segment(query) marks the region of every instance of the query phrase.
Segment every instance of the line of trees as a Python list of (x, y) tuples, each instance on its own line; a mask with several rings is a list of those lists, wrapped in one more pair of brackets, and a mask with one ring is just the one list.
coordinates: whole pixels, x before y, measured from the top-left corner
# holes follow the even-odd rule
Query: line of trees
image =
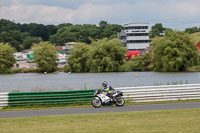
[[(0, 73), (3, 73), (7, 71), (14, 65), (15, 61), (13, 55), (15, 49), (18, 51), (32, 47), (33, 51), (36, 56), (35, 61), (37, 63), (39, 72), (52, 72), (57, 70), (57, 64), (56, 62), (57, 58), (55, 49), (55, 45), (63, 45), (64, 43), (73, 41), (81, 43), (74, 48), (71, 54), (68, 58), (68, 64), (65, 68), (65, 71), (80, 72), (102, 72), (125, 71), (146, 71), (150, 70), (159, 71), (188, 71), (190, 67), (198, 65), (200, 62), (196, 47), (187, 33), (178, 31), (174, 31), (163, 27), (161, 23), (155, 24), (152, 28), (151, 32), (152, 42), (154, 48), (152, 53), (147, 53), (142, 56), (136, 58), (131, 62), (125, 62), (125, 55), (126, 51), (125, 47), (116, 37), (121, 28), (121, 25), (109, 24), (105, 21), (101, 21), (98, 26), (89, 24), (81, 25), (75, 25), (68, 23), (61, 24), (56, 26), (52, 25), (45, 25), (32, 23), (30, 24), (17, 24), (11, 21), (2, 19), (0, 22)], [(160, 36), (165, 31), (165, 35)]]
[[(65, 67), (65, 72), (114, 72), (119, 71), (119, 67), (124, 64), (125, 59), (126, 49), (119, 39), (109, 39), (105, 38), (97, 41), (94, 41), (89, 45), (85, 43), (80, 43), (78, 44), (73, 48), (71, 53), (68, 58), (68, 63)], [(55, 47), (56, 46), (51, 43), (46, 41), (47, 42), (41, 42), (33, 45), (32, 48), (34, 56), (34, 58), (33, 63), (34, 61), (37, 65), (37, 71), (40, 72), (47, 72), (47, 73), (56, 71), (57, 69), (57, 58), (58, 60), (57, 53)], [(15, 49), (8, 44), (6, 44), (0, 43), (0, 73), (9, 73), (9, 71), (13, 66), (16, 62), (16, 61), (13, 54), (14, 54)]]
[[(164, 37), (157, 37), (153, 39), (152, 43), (154, 48), (152, 52), (146, 53), (144, 55), (136, 57), (131, 61), (125, 61), (126, 47), (117, 39), (110, 39), (106, 38), (94, 41), (89, 45), (85, 43), (81, 43), (76, 45), (72, 50), (71, 54), (67, 57), (68, 63), (63, 70), (66, 72), (106, 72), (129, 71), (149, 71), (168, 72), (189, 71), (191, 67), (198, 67), (194, 70), (200, 71), (200, 56), (197, 51), (197, 49), (188, 34), (183, 32), (177, 31), (167, 30)], [(41, 42), (32, 46), (33, 52), (35, 56), (34, 62), (37, 62), (38, 72), (53, 72), (57, 70), (57, 65), (56, 61), (57, 59), (57, 55), (55, 47), (52, 43), (48, 42)], [(9, 71), (16, 61), (13, 55), (15, 50), (7, 42), (6, 44), (0, 43), (0, 73), (5, 73)]]
[(120, 39), (112, 39), (110, 40), (106, 38), (96, 41), (93, 41), (91, 45), (83, 44), (83, 43), (78, 45), (73, 48), (71, 53), (68, 58), (68, 65), (65, 66), (65, 72), (115, 72), (119, 71), (120, 66), (124, 64), (125, 59), (126, 49), (123, 44), (118, 40)]
[(0, 22), (0, 42), (4, 43), (8, 43), (18, 51), (31, 48), (32, 44), (34, 43), (38, 43), (42, 41), (49, 41), (57, 46), (62, 45), (67, 42), (83, 42), (89, 44), (90, 44), (92, 40), (95, 40), (104, 38), (108, 38), (112, 39), (117, 37), (117, 33), (122, 29), (121, 25), (115, 24), (109, 24), (105, 21), (101, 21), (99, 22), (99, 26), (89, 24), (79, 25), (74, 25), (70, 23), (65, 23), (57, 25), (46, 25), (34, 23), (26, 24), (22, 24), (3, 19), (1, 19)]
[[(117, 38), (117, 33), (121, 31), (122, 26), (117, 24), (109, 24), (105, 21), (100, 21), (98, 26), (90, 24), (76, 25), (74, 25), (70, 23), (64, 23), (57, 25), (47, 25), (34, 23), (26, 24), (15, 23), (15, 22), (4, 19), (0, 19), (0, 42), (4, 43), (8, 43), (18, 51), (31, 48), (31, 47), (34, 43), (38, 43), (42, 41), (49, 41), (54, 44), (58, 46), (64, 45), (64, 43), (69, 42), (83, 42), (89, 44), (94, 40), (96, 40), (106, 38), (112, 39), (113, 38)], [(151, 27), (150, 36), (152, 38), (163, 35), (164, 32), (170, 28), (167, 28), (163, 27), (162, 23), (157, 23)], [(190, 33), (200, 32), (200, 28), (196, 27), (191, 27), (193, 28), (186, 28), (184, 32), (192, 34)]]
[(186, 27), (185, 32), (190, 34), (198, 32), (200, 32), (200, 26), (199, 28), (197, 27), (193, 27), (191, 28), (187, 28)]
[[(162, 23), (157, 23), (151, 27), (150, 36), (152, 38), (156, 37), (157, 36), (163, 36), (165, 32), (165, 31), (169, 30), (173, 30), (172, 29), (164, 27), (163, 27)], [(200, 32), (200, 27), (196, 27), (198, 26), (195, 27), (187, 28), (183, 31), (186, 33), (190, 33), (189, 34)]]

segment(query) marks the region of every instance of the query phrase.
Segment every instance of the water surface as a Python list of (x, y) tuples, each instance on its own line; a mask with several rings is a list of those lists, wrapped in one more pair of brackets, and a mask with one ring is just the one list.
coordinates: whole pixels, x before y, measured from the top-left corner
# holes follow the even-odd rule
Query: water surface
[[(27, 73), (23, 73), (7, 75), (0, 75), (0, 92), (24, 91), (45, 91), (68, 90), (91, 89), (96, 89), (101, 87), (101, 82), (105, 80), (106, 81), (112, 86), (115, 87), (122, 87), (145, 86), (150, 86), (158, 84), (171, 84), (174, 82), (179, 82), (192, 84), (196, 84), (200, 83), (200, 72), (188, 73), (168, 73), (146, 72), (121, 72), (119, 73), (73, 73), (70, 75), (66, 73), (49, 74)], [(136, 74), (138, 74), (138, 77), (136, 77)]]

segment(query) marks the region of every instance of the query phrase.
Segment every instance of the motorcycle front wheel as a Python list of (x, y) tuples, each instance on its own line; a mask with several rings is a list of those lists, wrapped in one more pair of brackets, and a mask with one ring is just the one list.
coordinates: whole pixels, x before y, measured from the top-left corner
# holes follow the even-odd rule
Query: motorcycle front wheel
[(94, 97), (91, 102), (92, 106), (96, 108), (97, 108), (101, 107), (102, 103), (100, 99), (101, 98), (95, 97)]
[(119, 107), (123, 106), (125, 103), (125, 101), (123, 97), (120, 96), (116, 98), (115, 105)]

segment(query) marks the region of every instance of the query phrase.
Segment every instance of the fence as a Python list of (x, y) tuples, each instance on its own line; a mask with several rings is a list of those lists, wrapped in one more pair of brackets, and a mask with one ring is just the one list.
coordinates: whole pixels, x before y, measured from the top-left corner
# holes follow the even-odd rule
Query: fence
[(74, 90), (70, 91), (57, 91), (39, 92), (20, 92), (4, 93), (0, 93), (0, 107), (11, 106), (11, 107), (16, 106), (25, 106), (38, 105), (42, 105), (57, 104), (55, 105), (62, 104), (77, 103), (81, 103), (91, 101), (91, 100), (93, 96), (94, 90)]
[(116, 88), (116, 90), (120, 90), (120, 91), (124, 92), (124, 98), (129, 101), (132, 102), (145, 102), (164, 101), (168, 101), (181, 100), (185, 100), (200, 99), (200, 84), (185, 84), (183, 85), (171, 85), (153, 86), (148, 86), (134, 87), (130, 87)]
[(4, 92), (6, 93), (0, 93), (0, 109), (1, 109), (6, 106), (8, 106), (8, 92)]
[[(6, 106), (19, 106), (34, 105), (63, 104), (76, 103), (89, 102), (93, 98), (93, 94), (95, 90), (91, 90), (83, 90), (61, 91), (39, 92), (22, 92), (4, 93), (0, 93), (0, 108), (2, 108)], [(124, 98), (129, 101), (132, 102), (147, 102), (160, 101), (181, 100), (185, 100), (200, 99), (200, 84), (187, 84), (183, 85), (172, 85), (152, 86), (130, 87), (114, 88), (123, 92), (124, 92)]]

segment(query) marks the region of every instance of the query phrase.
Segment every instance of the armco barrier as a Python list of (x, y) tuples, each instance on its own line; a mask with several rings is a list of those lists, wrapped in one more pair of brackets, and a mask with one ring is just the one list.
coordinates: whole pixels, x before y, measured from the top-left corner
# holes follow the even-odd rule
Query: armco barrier
[(0, 93), (0, 109), (1, 109), (6, 106), (8, 106), (8, 92), (4, 92), (6, 93)]
[(17, 92), (9, 93), (8, 96), (8, 105), (11, 106), (24, 106), (39, 105), (60, 104), (77, 103), (87, 102), (91, 100), (93, 96), (94, 90), (74, 90), (70, 91), (57, 91), (39, 92)]
[[(2, 108), (6, 106), (18, 106), (35, 105), (62, 104), (75, 103), (88, 102), (92, 100), (93, 94), (95, 90), (91, 90), (83, 90), (61, 91), (39, 92), (22, 92), (4, 93), (0, 93), (0, 108)], [(186, 84), (184, 85), (173, 85), (151, 86), (129, 87), (114, 88), (123, 92), (124, 92), (124, 98), (130, 102), (145, 102), (162, 101), (183, 100), (185, 100), (200, 99), (200, 84)]]
[(187, 100), (200, 99), (200, 84), (185, 84), (181, 85), (171, 85), (153, 86), (148, 86), (134, 87), (130, 87), (114, 88), (123, 92), (124, 92), (124, 98), (130, 102), (145, 102), (164, 101), (168, 101), (183, 100)]

